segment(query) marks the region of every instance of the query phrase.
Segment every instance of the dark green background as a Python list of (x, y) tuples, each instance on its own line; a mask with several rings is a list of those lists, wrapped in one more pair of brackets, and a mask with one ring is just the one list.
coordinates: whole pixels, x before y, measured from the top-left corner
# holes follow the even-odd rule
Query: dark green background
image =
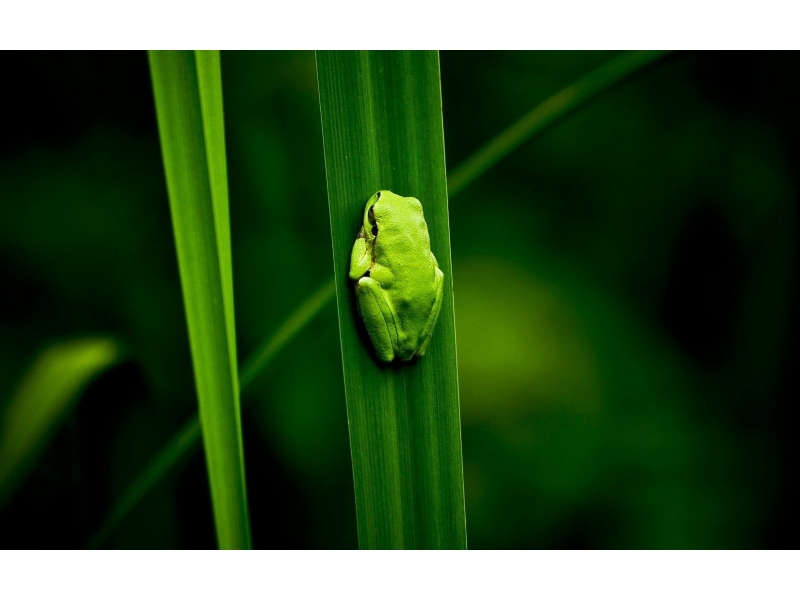
[[(474, 548), (752, 548), (797, 546), (797, 494), (792, 484), (798, 465), (796, 382), (797, 346), (797, 204), (800, 167), (800, 59), (793, 53), (676, 53), (663, 59), (518, 149), (453, 200), (450, 211), (469, 547)], [(195, 409), (192, 375), (146, 53), (1, 53), (3, 128), (0, 143), (0, 409), (39, 349), (56, 340), (87, 333), (113, 333), (125, 343), (130, 358), (93, 384), (0, 517), (0, 548), (82, 548), (119, 492)], [(228, 152), (239, 356), (244, 358), (306, 297), (331, 276), (331, 248), (314, 57), (312, 52), (222, 53)], [(332, 303), (250, 387), (243, 425), (254, 545), (258, 548), (352, 548), (357, 542), (336, 314)], [(446, 151), (450, 169), (537, 104), (615, 54), (602, 52), (447, 52), (440, 55)], [(157, 487), (114, 534), (109, 548), (214, 547), (214, 535), (204, 461), (199, 455)]]

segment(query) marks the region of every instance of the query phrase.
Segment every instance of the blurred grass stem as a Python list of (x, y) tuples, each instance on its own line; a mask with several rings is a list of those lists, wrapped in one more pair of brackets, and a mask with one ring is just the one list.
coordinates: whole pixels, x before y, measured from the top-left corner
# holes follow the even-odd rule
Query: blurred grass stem
[[(198, 415), (196, 414), (189, 418), (181, 429), (147, 465), (116, 501), (102, 525), (86, 545), (90, 548), (98, 548), (107, 540), (109, 536), (139, 502), (171, 469), (180, 465), (200, 448), (200, 427)], [(258, 374), (270, 364), (278, 354), (293, 338), (304, 327), (334, 298), (334, 282), (330, 281), (322, 286), (301, 304), (263, 343), (245, 362), (241, 370), (240, 379), (242, 393), (246, 390)], [(246, 395), (242, 401), (247, 401)]]
[(577, 109), (631, 75), (664, 55), (666, 51), (634, 51), (624, 53), (594, 70), (571, 85), (545, 100), (518, 121), (473, 154), (448, 175), (448, 191), (451, 198), (495, 164), (531, 137), (543, 131), (550, 125), (567, 116)]

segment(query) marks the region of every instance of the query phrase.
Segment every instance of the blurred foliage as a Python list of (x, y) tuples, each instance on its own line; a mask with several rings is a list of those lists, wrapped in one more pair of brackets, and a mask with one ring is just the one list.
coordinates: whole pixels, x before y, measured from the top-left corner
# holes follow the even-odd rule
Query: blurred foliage
[[(675, 53), (655, 64), (525, 144), (462, 192), (450, 206), (469, 547), (474, 548), (728, 548), (795, 547), (798, 528), (793, 478), (798, 462), (793, 370), (797, 362), (797, 249), (800, 145), (798, 57), (788, 53)], [(11, 121), (0, 143), (0, 277), (1, 281), (0, 408), (2, 412), (35, 352), (56, 338), (109, 332), (123, 342), (131, 357), (93, 383), (0, 516), (0, 547), (81, 548), (119, 494), (195, 408), (191, 364), (145, 53), (2, 53), (9, 84), (2, 101)], [(238, 353), (244, 359), (331, 275), (331, 249), (314, 60), (311, 52), (223, 53)], [(355, 548), (355, 517), (336, 314), (332, 304), (253, 382), (244, 416), (245, 451), (254, 546), (258, 548)], [(537, 104), (616, 54), (603, 52), (445, 52), (441, 57), (446, 152), (450, 169)], [(214, 535), (205, 465), (197, 455), (178, 474), (159, 484), (110, 538), (112, 548), (214, 547)]]
[(120, 360), (121, 349), (113, 339), (101, 337), (97, 338), (83, 338), (56, 343), (47, 347), (38, 355), (5, 408), (3, 418), (0, 422), (0, 508), (27, 474), (27, 470), (36, 463), (36, 458), (87, 386), (97, 375)]

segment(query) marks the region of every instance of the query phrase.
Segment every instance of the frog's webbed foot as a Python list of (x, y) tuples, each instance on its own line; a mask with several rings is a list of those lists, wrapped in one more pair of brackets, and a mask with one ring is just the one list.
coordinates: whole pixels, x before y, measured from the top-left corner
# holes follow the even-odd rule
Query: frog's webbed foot
[(386, 362), (391, 362), (394, 358), (398, 342), (397, 330), (392, 313), (379, 284), (370, 277), (363, 277), (357, 281), (356, 290), (360, 312), (368, 333), (372, 341), (379, 359)]

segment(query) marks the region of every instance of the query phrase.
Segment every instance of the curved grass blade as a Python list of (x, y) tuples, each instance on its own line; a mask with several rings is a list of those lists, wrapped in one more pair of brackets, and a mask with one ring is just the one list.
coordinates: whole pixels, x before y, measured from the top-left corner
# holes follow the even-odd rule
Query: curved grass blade
[(180, 464), (194, 454), (200, 447), (199, 441), (201, 433), (198, 415), (194, 414), (184, 425), (181, 429), (125, 490), (112, 507), (100, 528), (92, 536), (87, 545), (90, 549), (99, 548), (146, 494), (151, 489), (174, 467)]
[[(151, 489), (173, 468), (179, 465), (199, 449), (200, 426), (197, 414), (189, 418), (182, 428), (148, 464), (136, 478), (124, 491), (114, 504), (100, 527), (87, 544), (88, 548), (97, 548), (104, 544), (108, 537), (147, 493)], [(268, 366), (277, 355), (334, 297), (334, 282), (330, 281), (322, 286), (295, 310), (281, 325), (245, 362), (240, 373), (241, 390), (245, 391), (259, 373)]]
[[(466, 549), (466, 533), (448, 212), (438, 53), (414, 51), (372, 52), (317, 52), (317, 67), (333, 245), (334, 265), (357, 515), (359, 544), (362, 549)], [(348, 273), (351, 249), (362, 220), (365, 201), (380, 189), (421, 200), (430, 234), (431, 248), (446, 279), (439, 322), (424, 358), (397, 366), (379, 365), (361, 338)]]
[(624, 53), (594, 70), (571, 85), (545, 100), (526, 115), (472, 155), (450, 174), (448, 180), (448, 190), (451, 197), (459, 192), (466, 186), (525, 141), (588, 102), (632, 74), (665, 55), (667, 51), (632, 51)]
[(281, 325), (276, 332), (265, 341), (248, 359), (241, 368), (241, 385), (244, 390), (255, 378), (294, 337), (334, 298), (334, 284), (332, 280), (326, 283), (300, 305)]
[(173, 52), (151, 51), (149, 55), (159, 129), (189, 335), (218, 544), (222, 549), (247, 549), (251, 544), (245, 481), (235, 337), (230, 236), (219, 52)]
[(112, 339), (103, 337), (72, 340), (52, 345), (43, 350), (36, 359), (14, 393), (6, 409), (0, 428), (0, 507), (8, 499), (22, 481), (57, 428), (88, 384), (102, 372), (120, 360), (122, 355), (119, 345)]
[[(658, 52), (629, 52), (602, 66), (540, 104), (524, 117), (480, 149), (452, 172), (448, 179), (448, 193), (450, 200), (482, 174), (524, 142), (586, 104), (627, 77), (650, 65), (664, 53)], [(269, 363), (274, 356), (334, 298), (334, 282), (332, 278), (303, 303), (245, 364), (241, 370), (240, 379), (242, 391)], [(190, 451), (197, 439), (184, 445), (182, 435), (197, 420), (196, 415), (186, 423), (183, 428), (151, 462), (116, 502), (109, 515), (121, 515), (117, 521), (121, 521), (155, 483), (173, 467), (185, 453)], [(109, 526), (107, 521), (100, 530), (110, 533), (117, 525)], [(102, 544), (106, 536), (94, 538), (97, 545)], [(576, 89), (584, 93), (567, 93)], [(626, 68), (620, 71), (620, 64)], [(506, 140), (502, 145), (498, 140)]]

